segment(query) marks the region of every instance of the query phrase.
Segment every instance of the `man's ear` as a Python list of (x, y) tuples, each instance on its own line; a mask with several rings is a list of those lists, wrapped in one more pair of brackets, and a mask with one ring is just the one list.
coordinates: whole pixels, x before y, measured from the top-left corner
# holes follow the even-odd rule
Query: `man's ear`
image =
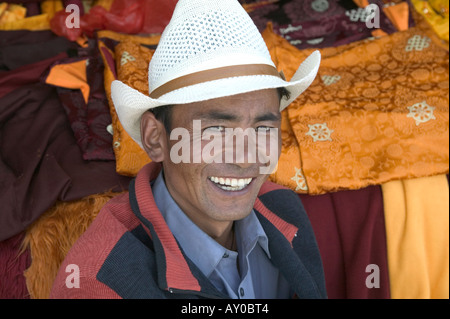
[(155, 116), (152, 112), (148, 111), (142, 115), (141, 122), (141, 141), (143, 145), (144, 149), (153, 162), (163, 162), (165, 155), (165, 151), (167, 147), (166, 132), (163, 124), (155, 118)]

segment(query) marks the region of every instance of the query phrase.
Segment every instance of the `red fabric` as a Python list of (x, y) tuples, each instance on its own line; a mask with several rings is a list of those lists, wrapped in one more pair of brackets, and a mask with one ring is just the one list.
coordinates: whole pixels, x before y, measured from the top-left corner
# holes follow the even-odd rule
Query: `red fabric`
[(29, 294), (26, 285), (26, 281), (24, 275), (24, 271), (30, 266), (31, 262), (30, 253), (28, 249), (21, 253), (20, 252), (20, 246), (25, 235), (21, 233), (7, 240), (0, 241), (0, 299), (29, 299)]
[(94, 30), (109, 30), (122, 33), (131, 34), (144, 33), (148, 34), (157, 33), (162, 33), (169, 22), (177, 2), (177, 0), (166, 0), (162, 1), (156, 0), (115, 0), (112, 5), (109, 11), (100, 6), (93, 6), (87, 14), (81, 15), (80, 24), (80, 28), (76, 28), (70, 29), (66, 27), (65, 20), (71, 13), (63, 10), (56, 13), (50, 22), (51, 30), (59, 35), (74, 41), (83, 33), (90, 37), (94, 37)]
[[(376, 186), (353, 191), (343, 191), (316, 196), (306, 195), (299, 195), (312, 224), (321, 254), (324, 267), (328, 298), (333, 299), (341, 299), (346, 298), (355, 299), (390, 298), (390, 294), (387, 257), (386, 233), (385, 229), (383, 201), (381, 187)], [(366, 272), (366, 267), (370, 264), (376, 264), (380, 271), (380, 288), (367, 288), (366, 279), (371, 274)]]

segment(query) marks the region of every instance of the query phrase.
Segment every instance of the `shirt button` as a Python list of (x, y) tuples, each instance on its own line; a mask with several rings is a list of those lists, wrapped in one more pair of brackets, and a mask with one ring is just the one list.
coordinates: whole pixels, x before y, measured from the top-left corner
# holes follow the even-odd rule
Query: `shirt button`
[(222, 258), (228, 258), (229, 256), (228, 252), (225, 252)]
[(243, 297), (245, 293), (244, 294), (244, 290), (241, 286), (240, 291), (240, 296)]

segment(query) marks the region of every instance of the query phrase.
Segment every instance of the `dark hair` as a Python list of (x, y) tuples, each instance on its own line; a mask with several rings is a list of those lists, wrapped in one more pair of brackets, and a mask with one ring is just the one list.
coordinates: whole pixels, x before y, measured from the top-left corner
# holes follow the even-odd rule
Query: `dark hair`
[(152, 109), (148, 110), (153, 113), (156, 119), (162, 123), (164, 125), (166, 132), (170, 132), (171, 130), (171, 118), (172, 110), (174, 105), (164, 105), (166, 106), (162, 106)]
[[(166, 105), (164, 106), (157, 107), (153, 109), (148, 110), (151, 112), (155, 115), (155, 118), (163, 124), (167, 133), (171, 131), (171, 116), (174, 105)], [(290, 93), (286, 88), (282, 87), (281, 88), (277, 88), (277, 90), (280, 100), (284, 98), (287, 99), (291, 98), (290, 97)]]

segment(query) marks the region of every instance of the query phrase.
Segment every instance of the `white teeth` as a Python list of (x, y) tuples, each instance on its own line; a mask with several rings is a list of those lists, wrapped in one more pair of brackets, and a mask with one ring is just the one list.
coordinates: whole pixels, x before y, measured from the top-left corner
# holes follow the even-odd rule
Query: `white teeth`
[(244, 189), (247, 185), (251, 183), (252, 179), (252, 178), (239, 179), (231, 178), (223, 178), (215, 177), (209, 177), (209, 179), (213, 182), (219, 187), (225, 190), (230, 191), (236, 191)]

